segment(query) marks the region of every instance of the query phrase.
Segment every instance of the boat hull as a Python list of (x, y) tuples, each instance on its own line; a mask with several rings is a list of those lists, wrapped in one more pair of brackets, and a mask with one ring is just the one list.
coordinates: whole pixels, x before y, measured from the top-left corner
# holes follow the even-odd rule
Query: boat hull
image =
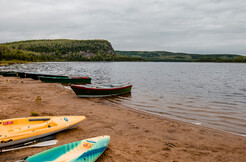
[(64, 83), (79, 84), (86, 84), (84, 83), (90, 84), (91, 82), (91, 78), (87, 77), (83, 78), (77, 78), (61, 77), (39, 77), (42, 82), (53, 83)]
[(26, 74), (23, 72), (17, 72), (18, 77), (22, 78), (26, 78)]
[(84, 161), (88, 162), (92, 162), (97, 160), (100, 155), (104, 152), (110, 140), (110, 136), (99, 136), (101, 137), (97, 137), (71, 143), (56, 147), (42, 152), (24, 159), (29, 162), (45, 161), (54, 162), (62, 161), (71, 162), (84, 162)]
[(1, 75), (5, 77), (17, 77), (18, 76), (16, 72), (2, 72)]
[(40, 73), (34, 73), (28, 72), (30, 73), (26, 72), (28, 73), (22, 72), (18, 72), (18, 76), (21, 78), (31, 78), (35, 80), (39, 80), (39, 77), (43, 76), (44, 77), (65, 77), (61, 75), (44, 74)]
[(1, 71), (0, 70), (0, 75), (7, 74), (5, 73), (10, 73), (11, 72), (11, 73), (16, 71)]
[(71, 87), (72, 89), (78, 97), (104, 97), (120, 95), (128, 93), (132, 92), (131, 91), (132, 85), (129, 85), (124, 87), (108, 89), (101, 89), (91, 88), (87, 88), (77, 85), (72, 85)]

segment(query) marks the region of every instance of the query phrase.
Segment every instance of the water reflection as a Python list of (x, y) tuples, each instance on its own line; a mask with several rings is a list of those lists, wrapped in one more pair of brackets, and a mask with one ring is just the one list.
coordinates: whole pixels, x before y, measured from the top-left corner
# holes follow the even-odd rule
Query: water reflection
[(131, 93), (127, 93), (125, 94), (124, 94), (116, 96), (104, 97), (103, 99), (107, 101), (109, 101), (113, 103), (119, 103), (127, 101), (130, 99), (131, 99), (132, 95), (131, 97)]

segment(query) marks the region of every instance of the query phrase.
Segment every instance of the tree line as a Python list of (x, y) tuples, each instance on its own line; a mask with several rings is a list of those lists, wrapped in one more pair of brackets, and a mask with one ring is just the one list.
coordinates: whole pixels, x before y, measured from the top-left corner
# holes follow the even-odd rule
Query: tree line
[(31, 61), (35, 62), (40, 61), (143, 61), (143, 59), (138, 57), (121, 56), (115, 53), (109, 41), (103, 40), (69, 40), (59, 39), (57, 40), (35, 40), (12, 42), (8, 43), (0, 44), (0, 61), (11, 60), (16, 60)]
[(145, 61), (167, 62), (232, 62), (245, 63), (246, 61), (246, 56), (242, 56), (233, 54), (193, 54), (183, 53), (179, 53), (164, 51), (116, 51), (116, 53), (118, 53), (123, 56), (134, 57), (139, 57), (143, 59)]

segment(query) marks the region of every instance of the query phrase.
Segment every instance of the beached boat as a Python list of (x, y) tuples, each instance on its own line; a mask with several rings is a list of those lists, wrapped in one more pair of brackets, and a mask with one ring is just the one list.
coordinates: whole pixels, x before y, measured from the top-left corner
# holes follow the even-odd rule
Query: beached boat
[(99, 156), (103, 153), (108, 145), (110, 140), (110, 136), (98, 136), (100, 137), (91, 138), (71, 143), (56, 147), (42, 152), (32, 156), (26, 158), (25, 161), (30, 162), (45, 162), (43, 161), (52, 162), (93, 162), (97, 160)]
[(1, 74), (2, 76), (7, 77), (17, 77), (17, 73), (13, 71), (2, 71)]
[(72, 128), (76, 126), (87, 117), (83, 116), (53, 116), (55, 117), (49, 116), (45, 116), (43, 117), (37, 117), (17, 118), (1, 120), (0, 121), (0, 148), (30, 141), (36, 139), (44, 137), (61, 131)]
[(65, 77), (61, 75), (46, 74), (42, 73), (30, 72), (17, 72), (18, 76), (22, 78), (31, 78), (35, 80), (36, 80), (40, 79), (38, 78), (42, 76), (47, 77)]
[(68, 76), (60, 75), (49, 74), (37, 73), (29, 73), (30, 78), (34, 79), (35, 80), (39, 80), (41, 76), (42, 77), (66, 77)]
[(25, 72), (17, 72), (18, 77), (22, 78), (26, 78), (26, 76)]
[(128, 93), (132, 92), (131, 91), (132, 85), (128, 84), (111, 84), (107, 85), (71, 85), (71, 87), (72, 89), (78, 97), (104, 97), (111, 96), (120, 95)]
[(91, 78), (89, 77), (81, 77), (65, 76), (49, 77), (43, 76), (41, 76), (39, 77), (42, 82), (53, 83), (66, 83), (79, 84), (86, 83), (90, 84), (91, 82)]
[(9, 71), (0, 71), (0, 75), (1, 75), (7, 72), (11, 72)]

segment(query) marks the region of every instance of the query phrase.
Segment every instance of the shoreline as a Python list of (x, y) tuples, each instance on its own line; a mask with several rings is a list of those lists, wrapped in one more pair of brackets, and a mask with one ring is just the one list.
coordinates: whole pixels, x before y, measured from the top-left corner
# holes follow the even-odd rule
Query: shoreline
[(218, 129), (214, 127), (211, 127), (207, 125), (200, 123), (196, 122), (198, 123), (187, 122), (189, 121), (184, 121), (180, 119), (170, 118), (172, 117), (164, 116), (162, 115), (157, 113), (153, 113), (140, 109), (133, 108), (125, 106), (122, 106), (127, 109), (127, 111), (133, 110), (142, 112), (150, 115), (157, 116), (163, 119), (176, 121), (179, 122), (192, 125), (195, 126), (202, 127), (206, 129), (209, 129), (217, 131), (224, 133), (238, 136), (242, 137), (246, 137), (246, 134), (242, 134), (228, 131), (222, 129)]
[[(60, 84), (43, 83), (35, 80), (5, 77), (0, 76), (0, 119), (4, 119), (31, 116), (31, 112), (36, 112), (41, 115), (84, 115), (88, 118), (80, 124), (77, 128), (57, 134), (57, 138), (59, 141), (58, 145), (47, 147), (28, 149), (24, 149), (0, 154), (0, 159), (7, 161), (14, 161), (37, 153), (56, 146), (83, 139), (103, 135), (111, 135), (111, 140), (107, 149), (98, 160), (99, 161), (243, 161), (246, 157), (246, 138), (226, 132), (201, 125), (197, 125), (153, 114), (124, 106), (101, 99), (92, 98), (86, 99), (77, 97), (72, 90), (65, 88)], [(41, 100), (36, 100), (37, 96), (40, 96)]]
[[(153, 113), (146, 111), (142, 109), (132, 108), (124, 105), (120, 105), (122, 106), (122, 108), (124, 108), (128, 111), (139, 112), (144, 113), (148, 115), (153, 115), (155, 117), (159, 117), (161, 119), (171, 120), (172, 121), (184, 123), (192, 126), (196, 126), (201, 127), (205, 129), (208, 129), (216, 131), (227, 134), (232, 135), (238, 136), (241, 137), (245, 137), (246, 139), (246, 134), (242, 134), (228, 131), (222, 129), (218, 129), (214, 127), (211, 127), (207, 125), (200, 123), (198, 124), (186, 121), (185, 121), (178, 119), (172, 118), (167, 116), (163, 116), (163, 115), (157, 113)], [(112, 103), (112, 104), (119, 105), (118, 103)], [(111, 104), (111, 103), (110, 101), (106, 101), (109, 103), (107, 104)]]
[(150, 114), (155, 116), (159, 116), (161, 118), (169, 120), (172, 120), (185, 123), (188, 124), (190, 124), (196, 126), (202, 127), (206, 129), (209, 129), (217, 131), (224, 133), (225, 133), (238, 136), (242, 137), (246, 137), (246, 134), (242, 134), (228, 131), (221, 129), (220, 129), (206, 125), (198, 122), (194, 123), (186, 121), (180, 120), (182, 119), (177, 119), (166, 116), (164, 116), (160, 114), (156, 113), (152, 113), (141, 109), (136, 109), (125, 106), (123, 106), (129, 109), (133, 109), (137, 111), (143, 112), (147, 114)]

